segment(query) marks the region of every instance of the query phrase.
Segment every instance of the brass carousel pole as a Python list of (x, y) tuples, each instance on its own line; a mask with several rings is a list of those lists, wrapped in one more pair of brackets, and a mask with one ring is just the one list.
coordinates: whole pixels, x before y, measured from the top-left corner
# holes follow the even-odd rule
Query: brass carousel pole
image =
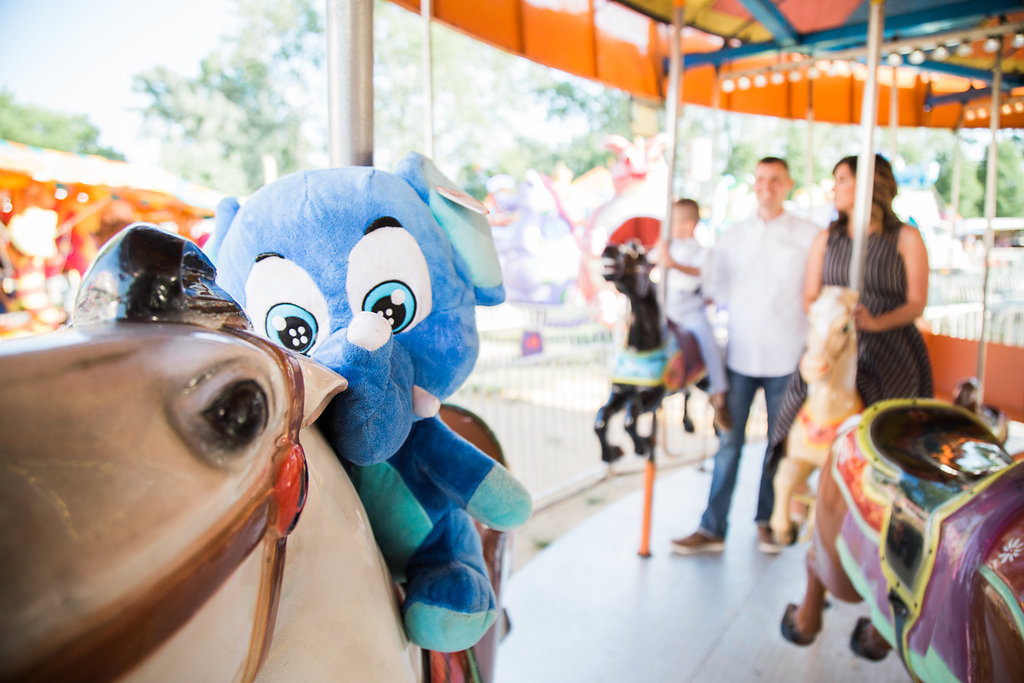
[(875, 158), (873, 146), (873, 137), (877, 116), (878, 87), (877, 76), (884, 19), (885, 0), (871, 0), (869, 12), (867, 51), (867, 77), (865, 82), (860, 125), (861, 135), (861, 147), (857, 167), (854, 210), (852, 219), (853, 235), (849, 275), (849, 287), (860, 292), (863, 286), (868, 230), (871, 213)]
[(983, 405), (987, 354), (987, 337), (991, 315), (988, 305), (988, 288), (990, 269), (990, 253), (993, 247), (994, 239), (993, 221), (996, 211), (998, 131), (1000, 123), (1000, 101), (1002, 86), (1002, 54), (1000, 49), (996, 54), (992, 85), (992, 99), (990, 117), (990, 128), (991, 138), (987, 161), (986, 176), (985, 212), (986, 227), (984, 257), (985, 261), (982, 291), (982, 323), (979, 341), (977, 378), (978, 376), (977, 412), (981, 413)]
[[(667, 250), (671, 227), (671, 211), (673, 200), (673, 185), (675, 170), (678, 112), (681, 93), (682, 56), (680, 42), (685, 0), (674, 0), (673, 20), (670, 43), (669, 85), (666, 101), (666, 114), (668, 133), (668, 165), (665, 212), (661, 227), (661, 248)], [(642, 557), (650, 557), (650, 536), (652, 520), (653, 492), (656, 473), (655, 454), (658, 447), (654, 443), (645, 466), (643, 518), (640, 549), (638, 554)], [(663, 274), (658, 289), (660, 307), (659, 322), (662, 330), (666, 329), (665, 310), (665, 297), (667, 289), (667, 274)], [(652, 424), (652, 438), (657, 432), (657, 424)], [(656, 421), (660, 409), (653, 414), (652, 419)]]

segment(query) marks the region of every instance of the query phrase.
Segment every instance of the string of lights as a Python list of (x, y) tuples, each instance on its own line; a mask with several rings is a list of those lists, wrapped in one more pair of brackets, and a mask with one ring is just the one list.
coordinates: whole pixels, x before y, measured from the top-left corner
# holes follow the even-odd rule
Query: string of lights
[[(930, 77), (926, 69), (929, 62), (943, 62), (954, 54), (962, 58), (975, 55), (974, 42), (983, 40), (982, 49), (991, 55), (1007, 44), (1016, 50), (1024, 46), (1024, 22), (1013, 22), (997, 26), (937, 34), (925, 38), (893, 40), (882, 45), (882, 62), (891, 67), (917, 67), (921, 69), (921, 79), (927, 81)], [(865, 48), (829, 52), (828, 58), (793, 52), (781, 58), (778, 63), (768, 66), (719, 74), (720, 89), (725, 93), (764, 87), (769, 84), (780, 85), (787, 81), (795, 83), (805, 79), (813, 80), (821, 76), (852, 76), (859, 79), (866, 79), (867, 67), (857, 59), (864, 59)], [(1003, 105), (1015, 108), (1019, 101)]]

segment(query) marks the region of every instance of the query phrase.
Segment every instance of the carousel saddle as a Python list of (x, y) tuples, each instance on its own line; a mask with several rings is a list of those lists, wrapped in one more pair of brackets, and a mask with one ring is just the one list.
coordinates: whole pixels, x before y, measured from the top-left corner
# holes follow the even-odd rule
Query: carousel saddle
[(980, 419), (969, 412), (953, 405), (931, 400), (910, 399), (889, 401), (877, 404), (865, 415), (867, 444), (875, 481), (887, 492), (888, 508), (882, 530), (882, 560), (885, 571), (895, 583), (894, 590), (908, 599), (927, 583), (931, 569), (927, 559), (934, 556), (940, 539), (939, 527), (947, 517), (970, 502), (992, 477), (1012, 464), (1012, 459)]

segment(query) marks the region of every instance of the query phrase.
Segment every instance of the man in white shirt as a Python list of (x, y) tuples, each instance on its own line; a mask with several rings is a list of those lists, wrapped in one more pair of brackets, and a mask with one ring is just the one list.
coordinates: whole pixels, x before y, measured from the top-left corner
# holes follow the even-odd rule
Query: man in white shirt
[[(758, 204), (756, 215), (725, 230), (715, 248), (709, 292), (716, 303), (728, 309), (728, 342), (726, 357), (729, 388), (726, 400), (733, 427), (722, 435), (714, 466), (708, 504), (695, 533), (671, 542), (673, 552), (684, 555), (723, 550), (731, 501), (736, 482), (750, 408), (758, 388), (765, 392), (769, 434), (773, 426), (783, 394), (798, 364), (806, 339), (806, 321), (802, 305), (804, 273), (811, 244), (820, 227), (784, 211), (783, 203), (794, 185), (785, 160), (768, 156), (756, 164), (754, 190)], [(764, 471), (761, 478), (755, 521), (758, 526), (758, 547), (765, 553), (778, 553), (781, 548), (773, 540), (768, 524), (774, 499), (771, 472)]]

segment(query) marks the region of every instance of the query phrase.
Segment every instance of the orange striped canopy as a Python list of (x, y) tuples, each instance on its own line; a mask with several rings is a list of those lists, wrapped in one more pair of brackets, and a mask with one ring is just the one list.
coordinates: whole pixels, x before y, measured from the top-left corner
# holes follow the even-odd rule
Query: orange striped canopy
[[(714, 106), (717, 77), (747, 75), (751, 82), (721, 94), (717, 106), (728, 111), (804, 119), (811, 111), (815, 121), (846, 124), (859, 124), (864, 78), (863, 57), (834, 62), (829, 55), (865, 48), (868, 0), (620, 0), (432, 0), (433, 19), (474, 38), (532, 61), (629, 92), (635, 97), (660, 102), (665, 99), (673, 4), (683, 4), (685, 28), (680, 39), (685, 68), (681, 87), (683, 102)], [(889, 125), (891, 83), (897, 86), (899, 126), (956, 127), (988, 127), (989, 83), (995, 57), (984, 48), (987, 36), (977, 31), (1024, 22), (1024, 4), (1010, 0), (892, 0), (886, 5), (885, 40), (920, 39), (920, 46), (927, 51), (924, 65), (880, 69), (878, 125)], [(1001, 116), (1001, 127), (1024, 127), (1024, 33), (1018, 40), (1012, 31), (1000, 38), (1006, 91)], [(975, 30), (962, 52), (942, 44), (949, 55), (938, 60), (932, 36)], [(774, 84), (756, 77), (774, 68), (799, 62), (799, 80)], [(420, 12), (420, 0), (392, 0), (412, 11)]]

